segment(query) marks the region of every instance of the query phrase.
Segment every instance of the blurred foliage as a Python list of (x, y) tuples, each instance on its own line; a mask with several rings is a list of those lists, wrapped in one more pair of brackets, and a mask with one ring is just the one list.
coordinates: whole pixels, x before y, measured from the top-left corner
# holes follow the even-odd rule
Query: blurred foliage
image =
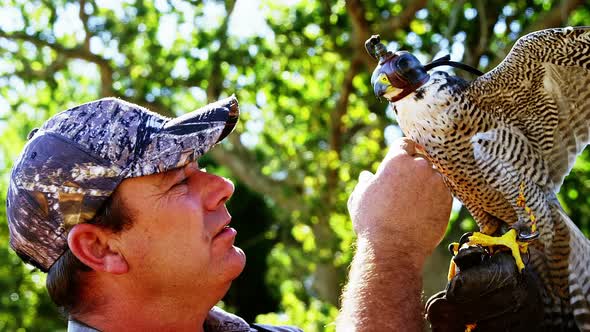
[[(233, 179), (238, 185), (230, 206), (239, 232), (238, 243), (246, 249), (250, 266), (224, 300), (224, 306), (259, 322), (301, 325), (307, 331), (332, 330), (337, 302), (353, 252), (354, 237), (346, 211), (346, 201), (361, 169), (375, 170), (390, 140), (401, 135), (389, 108), (374, 98), (369, 82), (374, 63), (363, 51), (364, 39), (378, 32), (391, 48), (403, 48), (416, 54), (423, 62), (450, 52), (452, 58), (488, 70), (503, 58), (517, 38), (527, 32), (554, 26), (589, 24), (590, 6), (580, 0), (453, 1), (427, 0), (320, 1), (310, 0), (269, 1), (99, 0), (84, 1), (64, 0), (5, 0), (0, 7), (0, 197), (4, 199), (10, 167), (23, 145), (29, 131), (60, 110), (103, 96), (117, 96), (170, 116), (186, 112), (234, 92), (240, 100), (242, 120), (231, 138), (207, 156), (211, 168)], [(60, 330), (65, 326), (44, 292), (44, 275), (26, 266), (9, 250), (4, 204), (0, 206), (0, 281), (0, 330)], [(588, 236), (590, 232), (590, 152), (586, 150), (565, 182), (559, 197), (568, 213)], [(448, 261), (444, 241), (425, 271), (425, 295), (429, 295), (443, 283)], [(453, 239), (476, 226), (464, 209), (456, 208), (447, 238)]]

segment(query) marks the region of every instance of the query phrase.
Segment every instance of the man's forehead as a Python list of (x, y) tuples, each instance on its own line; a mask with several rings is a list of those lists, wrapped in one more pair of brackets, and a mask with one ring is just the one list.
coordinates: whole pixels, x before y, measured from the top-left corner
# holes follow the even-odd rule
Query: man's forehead
[[(127, 178), (123, 180), (119, 186), (125, 185), (125, 184), (137, 186), (135, 185), (148, 184), (158, 186), (164, 186), (168, 185), (170, 181), (175, 181), (184, 172), (183, 170), (187, 165), (184, 166), (168, 170), (164, 172), (141, 176), (137, 177)], [(198, 161), (193, 161), (194, 164), (198, 167)]]

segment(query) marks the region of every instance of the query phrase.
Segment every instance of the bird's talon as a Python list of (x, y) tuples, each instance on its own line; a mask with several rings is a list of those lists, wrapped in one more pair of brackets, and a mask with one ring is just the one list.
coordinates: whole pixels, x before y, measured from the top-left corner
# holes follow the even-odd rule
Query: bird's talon
[(530, 262), (530, 251), (528, 250), (525, 251), (526, 255), (526, 263), (524, 259), (523, 260), (523, 264), (524, 262), (525, 266)]
[(472, 232), (468, 232), (464, 234), (463, 234), (460, 239), (458, 245), (459, 248), (461, 248), (463, 244), (468, 243), (470, 241), (470, 237), (473, 236), (474, 233)]
[(457, 254), (460, 247), (459, 243), (455, 242), (449, 244), (448, 249), (453, 257), (454, 256)]
[(517, 232), (517, 240), (519, 241), (526, 242), (530, 242), (537, 239), (540, 235), (541, 234), (537, 231), (531, 233)]

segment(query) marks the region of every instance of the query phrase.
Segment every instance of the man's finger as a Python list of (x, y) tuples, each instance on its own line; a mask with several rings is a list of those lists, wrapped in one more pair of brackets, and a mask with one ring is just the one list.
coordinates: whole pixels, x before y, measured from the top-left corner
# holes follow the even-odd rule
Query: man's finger
[(364, 191), (366, 187), (370, 184), (371, 181), (374, 176), (374, 174), (368, 171), (364, 170), (359, 174), (359, 177), (358, 182), (356, 185), (351, 194), (349, 198), (349, 204), (355, 195), (358, 195), (358, 193)]
[(357, 184), (350, 195), (347, 204), (349, 211), (351, 211), (351, 209), (353, 202), (360, 193), (366, 190), (366, 188), (370, 183), (372, 179), (375, 175), (369, 171), (363, 170), (359, 175), (358, 183)]
[(381, 163), (378, 168), (377, 173), (381, 172), (388, 167), (392, 160), (398, 158), (402, 158), (415, 155), (416, 149), (416, 145), (413, 141), (406, 137), (395, 140), (389, 147), (389, 150)]
[(390, 146), (386, 156), (378, 168), (377, 173), (381, 173), (382, 172), (389, 167), (393, 159), (400, 158), (413, 157), (414, 160), (418, 162), (426, 161), (430, 164), (427, 160), (424, 148), (410, 139), (405, 137), (395, 140)]
[(398, 155), (414, 155), (416, 152), (417, 143), (406, 137), (402, 137), (393, 141), (389, 148), (386, 159)]

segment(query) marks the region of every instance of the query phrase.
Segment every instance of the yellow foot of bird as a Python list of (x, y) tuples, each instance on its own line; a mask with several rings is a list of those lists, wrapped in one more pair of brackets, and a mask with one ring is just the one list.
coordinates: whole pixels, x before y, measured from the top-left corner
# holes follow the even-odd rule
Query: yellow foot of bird
[(511, 229), (500, 237), (494, 237), (480, 233), (476, 232), (469, 236), (469, 240), (468, 245), (480, 245), (484, 247), (504, 246), (510, 249), (515, 261), (519, 271), (521, 273), (525, 266), (520, 253), (526, 253), (528, 244), (529, 243), (517, 241), (517, 232), (515, 229)]
[[(528, 231), (529, 235), (524, 236), (530, 240), (532, 240), (538, 236), (537, 227), (537, 219), (532, 209), (528, 206), (526, 202), (526, 198), (524, 194), (525, 188), (525, 184), (523, 180), (519, 187), (519, 194), (516, 200), (516, 205), (524, 210), (527, 214), (530, 221), (528, 225), (529, 230)], [(520, 234), (522, 236), (524, 235)]]
[[(448, 274), (448, 281), (450, 281), (456, 274), (456, 263), (455, 263), (453, 258), (451, 258), (450, 263)], [(457, 254), (459, 250), (459, 243), (455, 242), (453, 242), (448, 247), (451, 254), (453, 256), (457, 255)]]

